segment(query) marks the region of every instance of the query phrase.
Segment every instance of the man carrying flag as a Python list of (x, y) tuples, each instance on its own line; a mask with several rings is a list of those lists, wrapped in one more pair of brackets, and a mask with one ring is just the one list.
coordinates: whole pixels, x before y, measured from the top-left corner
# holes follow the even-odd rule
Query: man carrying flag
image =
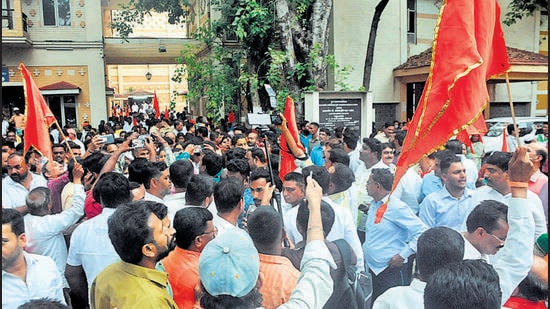
[(38, 88), (24, 64), (20, 64), (20, 68), (23, 75), (27, 110), (27, 125), (25, 129), (24, 154), (16, 152), (10, 155), (7, 161), (8, 177), (3, 179), (2, 190), (2, 206), (5, 208), (14, 208), (21, 212), (25, 213), (27, 208), (25, 204), (25, 198), (29, 191), (39, 186), (47, 187), (47, 180), (42, 176), (30, 172), (30, 166), (29, 161), (33, 150), (37, 151), (45, 157), (51, 162), (52, 160), (50, 135), (49, 134), (49, 127), (57, 121), (46, 103)]

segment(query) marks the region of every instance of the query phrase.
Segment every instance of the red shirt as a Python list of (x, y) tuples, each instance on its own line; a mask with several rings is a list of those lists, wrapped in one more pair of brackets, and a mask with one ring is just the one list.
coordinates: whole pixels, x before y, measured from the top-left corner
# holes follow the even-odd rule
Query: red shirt
[(98, 215), (102, 212), (103, 208), (99, 202), (95, 201), (92, 194), (92, 190), (88, 190), (86, 193), (86, 197), (84, 205), (85, 214), (87, 219), (90, 219)]
[(537, 302), (514, 296), (513, 296), (508, 299), (508, 300), (504, 305), (504, 307), (514, 309), (547, 309), (547, 306), (546, 306), (544, 301), (541, 301)]

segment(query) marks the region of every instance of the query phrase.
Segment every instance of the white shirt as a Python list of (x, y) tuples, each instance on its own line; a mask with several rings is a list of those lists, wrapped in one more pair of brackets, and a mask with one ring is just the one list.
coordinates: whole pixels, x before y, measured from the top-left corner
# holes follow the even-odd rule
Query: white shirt
[(424, 301), (423, 296), (426, 283), (415, 278), (411, 282), (410, 286), (398, 286), (388, 289), (375, 300), (372, 309), (400, 309), (404, 308), (411, 309), (424, 309)]
[(467, 188), (474, 190), (476, 189), (476, 185), (475, 185), (478, 178), (478, 170), (476, 165), (473, 160), (467, 158), (463, 155), (457, 155), (461, 160), (463, 164), (465, 169), (466, 175)]
[(185, 202), (185, 192), (179, 192), (181, 193), (176, 193), (169, 195), (166, 196), (164, 202), (168, 209), (168, 216), (170, 220), (170, 221), (173, 225), (173, 220), (175, 215), (177, 211), (186, 207)]
[[(67, 258), (67, 247), (64, 236), (62, 232), (67, 228), (78, 221), (79, 218), (83, 216), (84, 212), (84, 203), (85, 195), (83, 185), (79, 184), (74, 184), (75, 192), (73, 202), (74, 206), (58, 214), (39, 216), (28, 214), (24, 216), (25, 228), (25, 232), (27, 239), (25, 250), (30, 253), (43, 255), (51, 257), (54, 261), (60, 273), (64, 275)], [(65, 277), (63, 276), (64, 287), (68, 287)]]
[[(356, 225), (350, 213), (341, 206), (337, 205), (325, 196), (322, 199), (331, 205), (335, 214), (335, 220), (331, 230), (326, 237), (326, 241), (333, 241), (339, 239), (344, 239), (352, 248), (357, 257), (357, 265), (359, 270), (365, 270), (363, 252), (359, 238), (358, 238)], [(296, 216), (297, 218), (298, 207), (294, 207), (287, 211), (284, 221), (286, 232), (291, 241), (296, 244), (304, 239), (298, 231), (296, 225)]]
[(113, 246), (108, 235), (108, 219), (114, 212), (115, 208), (103, 208), (102, 213), (80, 224), (73, 232), (70, 243), (71, 243), (68, 254), (67, 264), (73, 266), (82, 266), (86, 274), (88, 287), (91, 287), (93, 281), (97, 275), (107, 266), (120, 259)]
[(234, 229), (242, 230), (236, 226), (225, 219), (216, 214), (217, 215), (214, 215), (212, 223), (218, 229), (217, 234), (218, 236), (229, 230)]
[(60, 302), (66, 304), (63, 293), (63, 284), (61, 275), (58, 271), (54, 261), (49, 257), (27, 253), (22, 251), (27, 264), (26, 282), (15, 276), (3, 270), (2, 271), (2, 308), (16, 308), (32, 299), (49, 298)]
[(144, 196), (144, 200), (147, 201), (151, 201), (164, 204), (164, 200), (146, 191), (145, 195)]
[(391, 196), (394, 198), (398, 198), (410, 207), (413, 212), (418, 215), (419, 209), (419, 202), (420, 192), (422, 184), (422, 179), (418, 173), (416, 167), (414, 166), (407, 169), (406, 173), (401, 177), (398, 184), (393, 192)]
[[(528, 190), (527, 193), (527, 205), (531, 211), (531, 214), (535, 223), (535, 240), (542, 234), (547, 232), (546, 218), (544, 212), (541, 200), (536, 194)], [(482, 186), (475, 190), (472, 197), (472, 205), (477, 206), (482, 200), (495, 200), (503, 203), (509, 206), (511, 199), (511, 193), (503, 195), (494, 189), (488, 186)], [(464, 222), (462, 230), (466, 231), (466, 222)]]
[(2, 208), (15, 208), (26, 204), (25, 198), (31, 190), (37, 187), (47, 187), (47, 180), (43, 176), (35, 174), (29, 171), (28, 174), (32, 179), (30, 186), (28, 191), (23, 185), (14, 181), (8, 176), (3, 179), (2, 184)]

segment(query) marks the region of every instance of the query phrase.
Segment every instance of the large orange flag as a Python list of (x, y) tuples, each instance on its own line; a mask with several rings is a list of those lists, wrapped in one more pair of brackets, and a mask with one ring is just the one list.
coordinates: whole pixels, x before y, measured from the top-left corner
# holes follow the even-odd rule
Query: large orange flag
[(156, 91), (154, 92), (153, 103), (153, 107), (155, 111), (155, 118), (157, 119), (159, 118), (161, 114), (160, 110), (159, 103), (156, 93)]
[(446, 0), (441, 9), (434, 36), (430, 72), (416, 111), (410, 124), (397, 165), (394, 184), (394, 188), (408, 168), (439, 148), (450, 138), (476, 121), (489, 102), (489, 97), (486, 82), (489, 78), (506, 72), (510, 67), (500, 20), (500, 8), (496, 0)]
[[(282, 134), (280, 140), (280, 153), (279, 176), (282, 180), (286, 174), (295, 170), (296, 168), (295, 159), (293, 155), (290, 151), (287, 144), (286, 139)], [(292, 99), (288, 95), (285, 102), (284, 116), (287, 121), (287, 126), (290, 133), (298, 146), (304, 150), (305, 150), (303, 146), (300, 141), (298, 127), (297, 127), (295, 107)]]
[(32, 78), (30, 73), (22, 62), (20, 66), (24, 81), (24, 87), (26, 102), (27, 125), (24, 134), (24, 152), (26, 153), (30, 148), (32, 146), (51, 162), (52, 157), (51, 150), (51, 143), (49, 131), (49, 127), (56, 122), (56, 118), (50, 110), (39, 89)]

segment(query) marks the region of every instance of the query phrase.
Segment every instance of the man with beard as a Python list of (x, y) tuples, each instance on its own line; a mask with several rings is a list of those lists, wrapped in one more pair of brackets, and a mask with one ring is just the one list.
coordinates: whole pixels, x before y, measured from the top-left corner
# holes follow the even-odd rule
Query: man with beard
[(63, 294), (63, 285), (62, 276), (57, 269), (54, 262), (50, 257), (28, 253), (24, 251), (27, 241), (23, 216), (15, 210), (11, 209), (2, 209), (2, 308), (16, 308), (21, 305), (32, 299), (47, 298), (66, 304)]
[(8, 157), (6, 166), (9, 177), (4, 178), (2, 182), (2, 204), (3, 208), (14, 208), (22, 213), (26, 213), (27, 209), (25, 198), (31, 190), (37, 187), (47, 187), (47, 182), (45, 178), (40, 175), (34, 174), (29, 172), (30, 168), (29, 163), (30, 156), (23, 156), (23, 154), (19, 152), (14, 152)]
[(173, 299), (168, 293), (168, 277), (167, 273), (155, 269), (158, 262), (169, 254), (175, 247), (175, 229), (170, 226), (170, 222), (167, 216), (167, 207), (163, 204), (150, 201), (138, 201), (122, 205), (113, 213), (108, 223), (108, 231), (111, 242), (121, 260), (114, 263), (105, 268), (95, 279), (91, 287), (90, 294), (91, 308), (178, 308)]

